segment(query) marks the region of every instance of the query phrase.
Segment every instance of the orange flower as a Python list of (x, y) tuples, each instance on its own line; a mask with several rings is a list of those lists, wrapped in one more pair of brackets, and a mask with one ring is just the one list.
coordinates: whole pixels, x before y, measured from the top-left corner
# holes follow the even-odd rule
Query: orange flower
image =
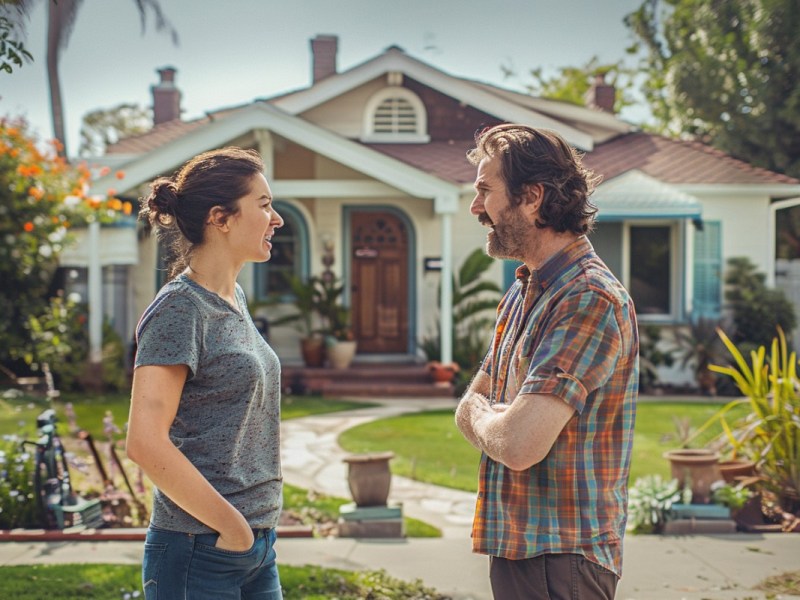
[(115, 194), (116, 196), (116, 189), (112, 188), (109, 188), (106, 193), (106, 195), (109, 197), (113, 197)]
[(29, 195), (37, 200), (41, 200), (44, 196), (44, 191), (40, 188), (33, 186), (29, 188), (28, 193)]
[(123, 210), (122, 209), (122, 203), (119, 199), (113, 198), (114, 199), (110, 199), (108, 204), (110, 209), (117, 211)]
[(106, 166), (105, 166), (103, 167), (102, 167), (99, 173), (100, 176), (105, 176), (109, 174), (111, 170), (110, 167)]
[(120, 170), (116, 172), (115, 175), (118, 180), (122, 180), (125, 176), (125, 172), (121, 170)]
[(29, 232), (33, 231), (34, 227), (33, 223), (29, 222), (26, 222), (23, 227), (24, 229), (24, 231)]
[(131, 215), (132, 211), (132, 204), (129, 202), (124, 202), (123, 205), (122, 209), (124, 214), (127, 215)]

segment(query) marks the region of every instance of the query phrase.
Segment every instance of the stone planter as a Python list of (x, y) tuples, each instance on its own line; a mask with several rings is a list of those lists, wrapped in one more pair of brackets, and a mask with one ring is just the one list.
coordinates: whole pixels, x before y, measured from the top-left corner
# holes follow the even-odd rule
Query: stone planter
[(357, 341), (337, 341), (327, 347), (327, 355), (330, 367), (337, 369), (347, 369), (352, 362), (356, 353), (357, 345)]
[(395, 456), (393, 452), (376, 453), (352, 455), (342, 460), (348, 464), (348, 483), (352, 496), (358, 507), (386, 506), (391, 482), (391, 473), (388, 462)]
[(449, 386), (458, 371), (458, 365), (453, 363), (449, 364), (443, 364), (437, 361), (433, 361), (427, 364), (428, 370), (435, 385), (444, 387)]
[(708, 449), (676, 449), (664, 453), (663, 457), (670, 461), (672, 478), (677, 479), (682, 486), (689, 486), (692, 493), (692, 504), (707, 504), (711, 502), (711, 484), (722, 479), (719, 467), (719, 454)]

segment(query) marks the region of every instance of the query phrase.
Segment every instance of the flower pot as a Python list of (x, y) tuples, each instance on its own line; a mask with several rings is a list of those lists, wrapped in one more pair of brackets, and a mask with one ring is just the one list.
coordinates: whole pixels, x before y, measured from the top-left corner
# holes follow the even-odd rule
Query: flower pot
[(723, 479), (728, 483), (737, 483), (739, 477), (752, 477), (756, 475), (755, 462), (744, 459), (734, 459), (719, 462), (719, 468)]
[(453, 380), (458, 369), (456, 365), (448, 364), (447, 365), (436, 362), (432, 362), (428, 364), (428, 370), (435, 385), (440, 386), (448, 386)]
[(327, 347), (327, 355), (330, 366), (336, 369), (345, 369), (349, 367), (356, 353), (357, 345), (357, 341), (337, 341)]
[(394, 452), (382, 452), (378, 453), (353, 455), (342, 460), (349, 465), (348, 472), (348, 483), (353, 499), (358, 507), (386, 506), (391, 482), (391, 473), (388, 462), (394, 457)]
[(309, 367), (322, 367), (324, 363), (325, 351), (324, 340), (320, 337), (313, 337), (300, 339), (301, 353), (305, 365)]
[(692, 494), (692, 503), (699, 504), (707, 504), (711, 502), (711, 484), (722, 479), (719, 467), (719, 454), (708, 449), (676, 449), (664, 453), (664, 457), (670, 461), (672, 478), (677, 479), (681, 485), (690, 487)]

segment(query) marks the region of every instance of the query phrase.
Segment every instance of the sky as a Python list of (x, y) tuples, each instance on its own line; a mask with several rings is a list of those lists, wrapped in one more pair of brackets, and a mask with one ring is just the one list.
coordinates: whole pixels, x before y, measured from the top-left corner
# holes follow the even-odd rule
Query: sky
[[(67, 140), (70, 156), (77, 153), (81, 120), (87, 112), (128, 102), (151, 106), (150, 86), (158, 82), (157, 69), (168, 65), (177, 69), (176, 82), (182, 93), (183, 119), (195, 118), (209, 111), (304, 87), (311, 83), (310, 39), (319, 34), (331, 34), (339, 37), (338, 68), (341, 72), (376, 56), (391, 45), (398, 45), (410, 55), (448, 73), (522, 90), (529, 68), (540, 67), (552, 75), (559, 67), (583, 65), (596, 55), (605, 64), (622, 59), (633, 38), (623, 23), (624, 16), (637, 8), (643, 0), (226, 0), (159, 0), (165, 14), (179, 34), (177, 47), (166, 33), (157, 33), (150, 13), (143, 34), (135, 0), (84, 0), (68, 47), (62, 53), (60, 70), (67, 124)], [(10, 74), (0, 73), (0, 116), (25, 116), (37, 134), (46, 139), (52, 138), (45, 59), (46, 21), (45, 0), (41, 0), (28, 19), (26, 46), (35, 59)], [(641, 121), (643, 109), (631, 108), (621, 117)], [(501, 66), (510, 66), (520, 74), (518, 78), (504, 79)]]

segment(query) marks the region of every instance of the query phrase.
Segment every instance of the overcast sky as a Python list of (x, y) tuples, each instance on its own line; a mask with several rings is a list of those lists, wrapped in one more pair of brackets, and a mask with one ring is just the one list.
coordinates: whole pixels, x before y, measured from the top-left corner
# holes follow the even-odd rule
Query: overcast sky
[[(319, 33), (339, 36), (338, 69), (342, 71), (371, 58), (389, 46), (398, 45), (409, 54), (451, 74), (519, 89), (525, 80), (504, 80), (500, 65), (512, 66), (522, 74), (534, 66), (552, 73), (559, 67), (582, 65), (596, 54), (602, 62), (617, 62), (633, 39), (621, 20), (639, 6), (642, 0), (220, 0), (160, 0), (165, 13), (179, 32), (179, 45), (173, 46), (169, 35), (155, 33), (152, 16), (143, 35), (134, 0), (85, 0), (68, 47), (62, 54), (60, 71), (68, 127), (67, 136), (71, 156), (78, 151), (81, 116), (91, 110), (131, 101), (148, 107), (151, 103), (150, 86), (157, 82), (156, 68), (171, 65), (178, 70), (176, 81), (183, 94), (184, 118), (192, 118), (211, 110), (307, 86), (310, 81), (310, 39)], [(0, 73), (0, 115), (25, 115), (42, 137), (51, 138), (45, 59), (46, 3), (42, 0), (30, 16), (26, 46), (36, 60), (10, 74)], [(635, 121), (643, 113), (633, 110), (622, 115)]]

